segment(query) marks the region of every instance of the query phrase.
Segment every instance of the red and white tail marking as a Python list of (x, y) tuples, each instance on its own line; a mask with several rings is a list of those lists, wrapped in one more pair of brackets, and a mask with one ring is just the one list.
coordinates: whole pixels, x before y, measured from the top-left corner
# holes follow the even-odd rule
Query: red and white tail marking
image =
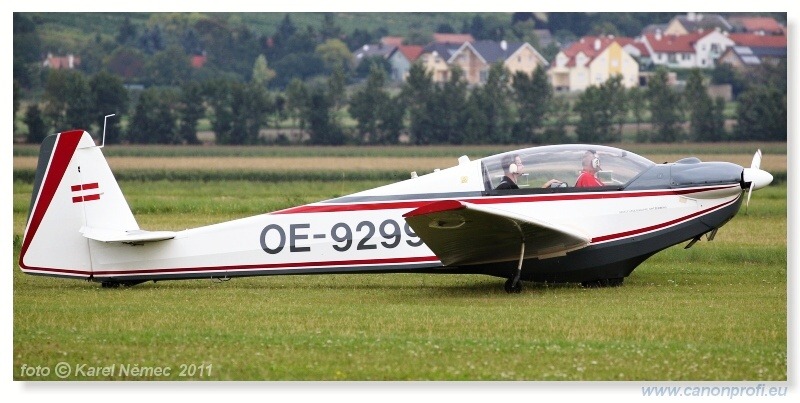
[[(99, 193), (99, 184), (95, 182), (96, 183), (91, 183), (79, 185), (75, 185), (71, 186), (72, 193), (77, 195), (72, 197), (73, 203), (77, 203), (98, 200), (100, 199), (101, 193)], [(94, 192), (86, 192), (84, 191), (90, 190)]]

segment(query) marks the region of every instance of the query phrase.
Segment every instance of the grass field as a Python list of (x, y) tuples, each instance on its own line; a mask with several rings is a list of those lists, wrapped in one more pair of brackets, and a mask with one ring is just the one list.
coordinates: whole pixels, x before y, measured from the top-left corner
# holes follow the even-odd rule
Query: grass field
[[(505, 294), (502, 279), (468, 275), (392, 274), (259, 277), (216, 283), (209, 280), (173, 281), (142, 284), (131, 288), (105, 289), (94, 283), (23, 275), (13, 260), (13, 376), (15, 380), (59, 379), (56, 375), (24, 374), (24, 369), (35, 367), (53, 368), (62, 361), (74, 369), (67, 379), (336, 380), (639, 380), (718, 380), (781, 381), (787, 379), (787, 189), (784, 182), (754, 193), (747, 216), (743, 211), (722, 229), (713, 242), (702, 241), (687, 251), (677, 246), (659, 253), (636, 269), (621, 288), (584, 289), (576, 285), (527, 284), (522, 294)], [(378, 180), (261, 183), (249, 181), (125, 181), (119, 182), (141, 226), (147, 229), (182, 229), (265, 212), (358, 191), (386, 183)], [(14, 260), (18, 255), (32, 184), (15, 180), (13, 192)], [(171, 367), (170, 376), (120, 374), (123, 365), (141, 368)], [(87, 368), (113, 367), (113, 375), (87, 375)]]

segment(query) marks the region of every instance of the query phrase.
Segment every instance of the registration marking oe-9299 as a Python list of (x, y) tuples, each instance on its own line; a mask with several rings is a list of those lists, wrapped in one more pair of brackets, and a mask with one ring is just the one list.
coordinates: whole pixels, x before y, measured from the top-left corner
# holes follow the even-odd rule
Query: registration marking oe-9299
[[(377, 222), (363, 220), (353, 225), (346, 222), (337, 222), (327, 229), (320, 231), (307, 222), (303, 223), (281, 224), (274, 223), (266, 225), (260, 233), (259, 241), (263, 251), (272, 255), (278, 254), (286, 250), (292, 253), (312, 252), (312, 248), (325, 248), (329, 247), (336, 252), (346, 252), (352, 250), (371, 250), (380, 248), (393, 249), (404, 243), (411, 247), (419, 247), (423, 242), (406, 222), (400, 223), (396, 220), (390, 218)], [(328, 240), (332, 240), (328, 242), (314, 242), (311, 240)]]

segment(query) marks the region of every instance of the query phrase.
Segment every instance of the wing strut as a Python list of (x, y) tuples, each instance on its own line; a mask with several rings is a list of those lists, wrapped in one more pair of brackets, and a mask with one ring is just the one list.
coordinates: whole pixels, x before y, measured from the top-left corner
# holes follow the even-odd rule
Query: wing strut
[(524, 260), (525, 252), (525, 244), (524, 237), (521, 243), (521, 248), (520, 255), (518, 263), (517, 271), (514, 277), (507, 280), (505, 287), (506, 292), (511, 293), (520, 293), (522, 288), (520, 281), (522, 269), (522, 265)]

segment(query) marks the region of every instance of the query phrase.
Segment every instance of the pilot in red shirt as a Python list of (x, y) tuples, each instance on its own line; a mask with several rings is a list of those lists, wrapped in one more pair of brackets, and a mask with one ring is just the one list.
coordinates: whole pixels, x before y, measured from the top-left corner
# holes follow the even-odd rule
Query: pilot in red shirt
[(591, 151), (587, 151), (582, 158), (582, 164), (583, 168), (576, 182), (575, 187), (595, 187), (606, 186), (596, 177), (596, 173), (600, 170), (600, 162), (596, 155)]

